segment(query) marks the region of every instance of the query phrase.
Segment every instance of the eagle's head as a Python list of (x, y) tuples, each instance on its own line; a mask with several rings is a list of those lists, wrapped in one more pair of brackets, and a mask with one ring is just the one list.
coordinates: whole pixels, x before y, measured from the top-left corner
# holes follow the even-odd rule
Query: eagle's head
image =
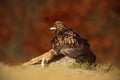
[(53, 32), (55, 32), (59, 33), (61, 31), (65, 30), (66, 28), (63, 22), (59, 21), (56, 21), (52, 27), (49, 29)]

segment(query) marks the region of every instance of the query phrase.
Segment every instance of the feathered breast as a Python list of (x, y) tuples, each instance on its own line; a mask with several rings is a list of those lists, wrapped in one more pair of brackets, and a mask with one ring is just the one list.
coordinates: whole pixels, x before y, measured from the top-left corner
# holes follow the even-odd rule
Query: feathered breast
[(57, 50), (60, 50), (62, 48), (78, 48), (82, 46), (88, 46), (89, 48), (89, 42), (88, 44), (87, 40), (80, 38), (80, 36), (78, 34), (71, 30), (65, 30), (61, 32), (54, 37), (51, 42), (53, 47)]

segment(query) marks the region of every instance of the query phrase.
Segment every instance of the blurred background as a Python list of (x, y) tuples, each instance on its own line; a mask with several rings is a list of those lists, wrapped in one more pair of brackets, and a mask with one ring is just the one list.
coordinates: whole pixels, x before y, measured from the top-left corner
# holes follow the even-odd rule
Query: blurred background
[(91, 45), (91, 47), (92, 51), (96, 54), (97, 58), (97, 63), (103, 63), (109, 61), (115, 64), (120, 64), (120, 0), (0, 0), (0, 62), (3, 62), (9, 64), (19, 64), (30, 59), (40, 55), (52, 48), (50, 42), (51, 39), (53, 38), (54, 34), (49, 31), (49, 27), (53, 25), (55, 21), (59, 20), (64, 22), (69, 28), (71, 28), (80, 34), (80, 36), (88, 40)]

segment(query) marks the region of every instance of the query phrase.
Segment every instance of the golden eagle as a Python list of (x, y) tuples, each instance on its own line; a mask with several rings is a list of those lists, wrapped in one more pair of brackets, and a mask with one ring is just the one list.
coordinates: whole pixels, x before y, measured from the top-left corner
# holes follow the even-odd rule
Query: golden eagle
[(53, 48), (57, 53), (58, 54), (62, 54), (62, 55), (70, 57), (75, 59), (77, 61), (75, 62), (83, 63), (87, 62), (91, 64), (94, 63), (95, 63), (96, 58), (95, 54), (91, 51), (90, 46), (90, 45), (87, 40), (80, 37), (79, 34), (78, 34), (74, 31), (73, 30), (66, 27), (63, 22), (59, 21), (56, 21), (52, 27), (49, 29), (53, 32), (57, 34), (55, 36), (51, 41), (51, 43)]

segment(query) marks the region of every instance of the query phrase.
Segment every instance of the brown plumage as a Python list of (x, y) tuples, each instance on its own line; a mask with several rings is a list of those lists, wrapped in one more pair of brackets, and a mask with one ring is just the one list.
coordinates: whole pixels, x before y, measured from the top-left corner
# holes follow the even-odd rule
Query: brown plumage
[(54, 49), (57, 53), (58, 54), (62, 54), (66, 56), (68, 56), (75, 59), (77, 62), (82, 63), (86, 62), (91, 63), (89, 64), (95, 63), (96, 57), (92, 51), (91, 52), (90, 45), (87, 40), (80, 37), (76, 32), (71, 29), (69, 29), (65, 26), (63, 22), (59, 21), (56, 21), (52, 27), (51, 26), (50, 30), (57, 34), (55, 36), (51, 41), (51, 43)]

